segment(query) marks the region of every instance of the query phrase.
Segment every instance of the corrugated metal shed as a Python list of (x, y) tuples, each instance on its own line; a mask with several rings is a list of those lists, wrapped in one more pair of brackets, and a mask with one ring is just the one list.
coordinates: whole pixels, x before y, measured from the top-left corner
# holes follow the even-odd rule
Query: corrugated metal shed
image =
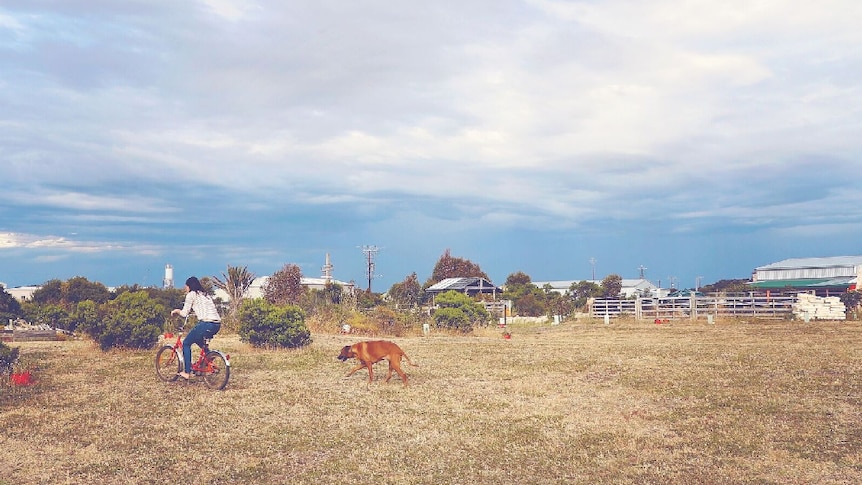
[(751, 283), (751, 287), (762, 289), (779, 289), (790, 288), (796, 290), (814, 289), (812, 290), (824, 289), (845, 290), (856, 282), (856, 277), (842, 277), (840, 278), (821, 278), (799, 279), (769, 280), (760, 281)]
[(862, 256), (838, 256), (836, 257), (802, 258), (788, 259), (756, 268), (753, 277), (754, 283), (776, 280), (823, 279), (842, 278), (856, 278), (862, 268)]

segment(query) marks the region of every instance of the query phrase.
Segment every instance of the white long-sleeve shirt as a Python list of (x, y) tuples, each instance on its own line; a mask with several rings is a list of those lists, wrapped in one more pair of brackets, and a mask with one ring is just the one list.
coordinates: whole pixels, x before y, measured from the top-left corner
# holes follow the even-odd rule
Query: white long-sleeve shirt
[(202, 321), (220, 323), (220, 318), (214, 302), (208, 295), (202, 294), (195, 291), (189, 291), (186, 296), (183, 308), (179, 314), (184, 318), (188, 316), (191, 310), (194, 312), (198, 320)]

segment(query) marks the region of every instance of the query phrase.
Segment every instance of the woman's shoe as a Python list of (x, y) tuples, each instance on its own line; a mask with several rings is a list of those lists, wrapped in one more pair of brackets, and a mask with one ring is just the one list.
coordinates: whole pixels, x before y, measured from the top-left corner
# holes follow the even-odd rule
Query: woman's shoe
[(176, 375), (186, 380), (187, 381), (191, 378), (190, 374), (184, 372), (180, 372)]

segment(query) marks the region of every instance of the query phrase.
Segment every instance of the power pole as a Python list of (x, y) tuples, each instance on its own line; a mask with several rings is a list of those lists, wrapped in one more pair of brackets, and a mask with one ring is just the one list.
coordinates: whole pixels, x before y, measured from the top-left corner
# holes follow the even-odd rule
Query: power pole
[(366, 246), (368, 245), (362, 247), (362, 250), (365, 255), (366, 263), (366, 273), (368, 286), (367, 287), (367, 292), (370, 293), (371, 291), (371, 283), (374, 276), (374, 272), (375, 266), (374, 259), (376, 255), (379, 250), (379, 248), (375, 246)]
[(640, 279), (643, 280), (644, 278), (644, 271), (649, 268), (647, 268), (642, 265), (640, 265), (638, 269), (639, 269), (640, 273)]
[(591, 257), (589, 260), (590, 263), (592, 267), (592, 282), (595, 282), (595, 266), (596, 262), (597, 262), (595, 258)]

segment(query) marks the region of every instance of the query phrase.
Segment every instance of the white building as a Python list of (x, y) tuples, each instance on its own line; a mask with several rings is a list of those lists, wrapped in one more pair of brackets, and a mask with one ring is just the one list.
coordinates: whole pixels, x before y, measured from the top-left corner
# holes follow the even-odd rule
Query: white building
[[(649, 280), (643, 279), (621, 279), (621, 298), (630, 298), (636, 296), (644, 296), (648, 295), (655, 296), (664, 296), (664, 294), (658, 294), (661, 290)], [(541, 289), (545, 288), (545, 285), (550, 285), (550, 289), (561, 294), (565, 294), (573, 284), (579, 283), (584, 281), (593, 283), (600, 287), (602, 282), (598, 280), (556, 280), (554, 281), (534, 281), (531, 283)]]
[(0, 283), (0, 286), (3, 286), (6, 292), (19, 301), (27, 301), (31, 299), (34, 292), (40, 288), (40, 286), (26, 286), (11, 288), (6, 287), (4, 283)]
[[(352, 294), (355, 289), (354, 283), (343, 282), (332, 278), (315, 278), (301, 277), (301, 285), (309, 289), (323, 290), (327, 283), (341, 285), (345, 294)], [(264, 294), (264, 288), (271, 276), (256, 277), (244, 295), (245, 298), (253, 299), (256, 298), (263, 298)], [(216, 289), (215, 296), (223, 301), (230, 301), (230, 297), (224, 290)]]

